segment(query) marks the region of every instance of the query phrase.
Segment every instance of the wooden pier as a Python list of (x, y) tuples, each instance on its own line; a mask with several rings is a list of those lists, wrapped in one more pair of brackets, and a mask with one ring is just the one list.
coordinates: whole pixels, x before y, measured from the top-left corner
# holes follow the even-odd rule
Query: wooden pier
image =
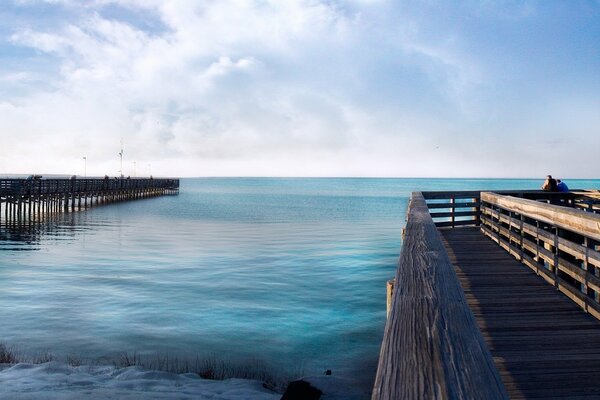
[(402, 251), (395, 280), (372, 399), (600, 399), (600, 314), (600, 204), (598, 192), (584, 191), (557, 193), (526, 191), (473, 192), (414, 192), (408, 210)]
[(45, 214), (66, 213), (85, 209), (93, 205), (138, 199), (169, 194), (179, 194), (179, 179), (149, 178), (107, 178), (65, 179), (0, 179), (0, 218), (5, 224), (39, 220)]

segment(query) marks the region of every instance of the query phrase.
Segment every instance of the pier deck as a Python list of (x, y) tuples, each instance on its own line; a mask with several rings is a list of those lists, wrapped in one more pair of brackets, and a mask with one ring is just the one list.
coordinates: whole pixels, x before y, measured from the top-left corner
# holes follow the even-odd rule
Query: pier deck
[(551, 193), (539, 191), (506, 191), (498, 192), (458, 191), (454, 192), (414, 192), (409, 203), (401, 253), (395, 279), (388, 282), (388, 319), (385, 327), (372, 400), (427, 399), (584, 399), (600, 398), (600, 233), (600, 193), (596, 191), (579, 191), (567, 193)]
[(469, 306), (474, 315), (511, 399), (598, 399), (600, 394), (600, 323), (530, 269), (522, 264), (482, 233), (479, 228), (466, 227), (458, 229), (440, 229), (442, 239), (465, 294)]

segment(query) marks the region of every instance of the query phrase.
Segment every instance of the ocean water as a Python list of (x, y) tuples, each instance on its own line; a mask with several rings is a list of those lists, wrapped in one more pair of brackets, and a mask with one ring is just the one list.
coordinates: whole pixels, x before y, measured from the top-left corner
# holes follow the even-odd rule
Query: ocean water
[[(543, 180), (369, 179), (343, 179), (210, 178), (181, 180), (181, 194), (96, 207), (85, 211), (56, 216), (26, 228), (0, 227), (0, 341), (30, 354), (50, 352), (56, 357), (79, 357), (110, 362), (125, 352), (147, 355), (160, 354), (178, 358), (215, 357), (234, 362), (263, 362), (278, 371), (318, 375), (330, 368), (336, 376), (357, 378), (367, 393), (373, 380), (385, 321), (385, 282), (395, 274), (408, 198), (413, 190), (537, 189)], [(600, 181), (568, 181), (569, 187), (600, 188)]]

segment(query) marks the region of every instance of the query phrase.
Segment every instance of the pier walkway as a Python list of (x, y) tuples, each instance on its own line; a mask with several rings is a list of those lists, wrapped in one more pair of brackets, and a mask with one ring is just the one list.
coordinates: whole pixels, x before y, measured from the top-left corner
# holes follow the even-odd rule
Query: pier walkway
[(41, 219), (43, 215), (82, 210), (97, 204), (132, 200), (179, 193), (179, 179), (163, 178), (82, 178), (73, 177), (69, 179), (22, 179), (14, 178), (0, 179), (0, 221), (6, 224), (30, 222)]
[(600, 322), (583, 310), (530, 269), (526, 267), (475, 228), (467, 228), (441, 229), (442, 239), (465, 294), (469, 307), (474, 314), (479, 328), (492, 355), (510, 399), (600, 399)]
[(567, 193), (550, 193), (539, 191), (507, 191), (497, 192), (462, 191), (458, 192), (414, 192), (409, 204), (402, 248), (395, 279), (388, 283), (388, 314), (372, 396), (372, 400), (426, 399), (600, 399), (600, 235), (600, 193), (596, 191), (579, 191)]

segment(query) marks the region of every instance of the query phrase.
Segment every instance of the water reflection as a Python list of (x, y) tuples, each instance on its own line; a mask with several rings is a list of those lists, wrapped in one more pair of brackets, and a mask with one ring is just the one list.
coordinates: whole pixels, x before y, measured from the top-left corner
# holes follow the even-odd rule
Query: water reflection
[(0, 251), (34, 251), (42, 249), (42, 241), (69, 240), (74, 240), (76, 235), (84, 233), (96, 227), (90, 226), (98, 224), (90, 224), (90, 217), (84, 212), (77, 212), (68, 214), (58, 214), (44, 215), (40, 220), (0, 220)]

